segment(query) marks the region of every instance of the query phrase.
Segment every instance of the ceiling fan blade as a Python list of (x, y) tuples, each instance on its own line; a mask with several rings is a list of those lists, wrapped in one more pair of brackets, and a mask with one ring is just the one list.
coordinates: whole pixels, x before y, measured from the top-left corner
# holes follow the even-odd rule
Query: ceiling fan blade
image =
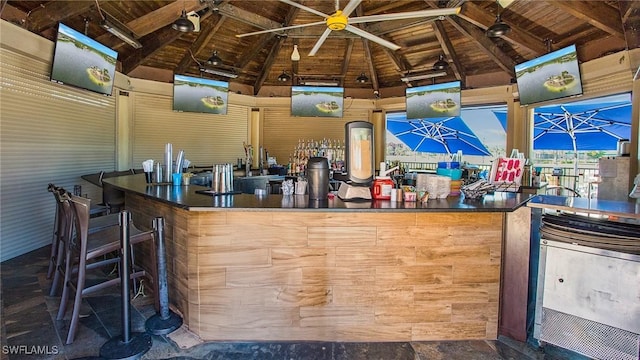
[(314, 56), (331, 32), (332, 30), (328, 28), (327, 27), (312, 49), (309, 53), (308, 56)]
[(294, 1), (290, 0), (279, 0), (279, 1), (301, 9), (325, 18), (329, 17), (330, 16), (314, 9), (298, 3)]
[(284, 27), (272, 29), (268, 29), (259, 31), (235, 35), (235, 36), (240, 38), (255, 35), (280, 31), (311, 26), (320, 25), (326, 25), (326, 21), (321, 21), (317, 22), (304, 24), (295, 25)]
[(348, 16), (354, 11), (361, 2), (363, 0), (350, 0), (350, 1), (345, 7), (342, 11), (343, 13), (343, 15)]
[(347, 25), (346, 30), (351, 32), (364, 38), (377, 43), (393, 50), (397, 50), (401, 47), (397, 45), (381, 38), (363, 30), (351, 25)]
[(459, 13), (461, 9), (459, 6), (455, 8), (434, 9), (388, 14), (373, 15), (367, 16), (362, 16), (351, 18), (349, 18), (349, 23), (353, 24), (358, 23), (381, 21), (392, 20), (397, 20), (422, 17), (437, 16), (454, 15)]

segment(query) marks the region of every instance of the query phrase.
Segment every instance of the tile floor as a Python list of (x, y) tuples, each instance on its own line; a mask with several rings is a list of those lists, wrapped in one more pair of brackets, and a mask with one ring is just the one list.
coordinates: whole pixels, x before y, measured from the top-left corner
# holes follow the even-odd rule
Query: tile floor
[[(60, 297), (48, 297), (50, 280), (46, 279), (49, 247), (44, 247), (0, 264), (1, 282), (0, 292), (1, 308), (1, 344), (0, 359), (98, 359), (100, 348), (110, 339), (122, 333), (119, 291), (116, 287), (90, 297), (84, 301), (79, 329), (73, 344), (63, 346), (69, 323), (68, 317), (60, 321), (55, 320)], [(356, 360), (361, 359), (406, 360), (466, 360), (521, 359), (530, 360), (583, 359), (575, 354), (549, 346), (536, 349), (508, 338), (501, 338), (497, 341), (448, 341), (426, 342), (375, 343), (308, 342), (274, 342), (270, 343), (216, 342), (200, 343), (187, 348), (182, 348), (168, 336), (152, 336), (152, 347), (141, 359), (222, 359), (226, 360), (271, 359), (295, 360), (300, 359), (333, 359)], [(132, 302), (131, 319), (131, 331), (143, 333), (145, 320), (155, 314), (152, 296), (136, 297)]]

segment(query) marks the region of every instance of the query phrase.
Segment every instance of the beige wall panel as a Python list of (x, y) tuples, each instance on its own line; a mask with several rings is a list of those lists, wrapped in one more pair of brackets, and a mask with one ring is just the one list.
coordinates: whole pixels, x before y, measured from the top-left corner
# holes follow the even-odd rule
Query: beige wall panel
[(300, 246), (307, 246), (306, 228), (301, 226), (294, 226), (284, 227), (277, 225), (263, 226), (251, 224), (243, 226), (235, 225), (224, 226), (225, 236), (230, 237), (232, 246), (265, 246), (269, 247), (278, 246), (289, 246), (293, 247)]
[(243, 211), (241, 212), (227, 212), (226, 223), (228, 225), (238, 225), (242, 227), (249, 225), (272, 225), (276, 224), (273, 219), (274, 215), (273, 212), (249, 212)]
[(316, 267), (321, 267), (323, 266), (332, 267), (336, 265), (336, 257), (334, 248), (312, 248), (307, 247), (303, 248), (271, 248), (271, 261), (274, 266)]
[(281, 285), (301, 285), (303, 269), (294, 267), (282, 266), (276, 267), (252, 268), (228, 268), (226, 276), (226, 286), (231, 287), (247, 287)]
[(339, 212), (324, 212), (320, 213), (314, 212), (307, 212), (309, 213), (299, 212), (295, 213), (281, 212), (274, 213), (274, 223), (282, 225), (299, 225), (321, 227), (342, 227), (365, 226), (407, 226), (416, 225), (415, 219), (415, 215), (410, 213), (369, 213), (347, 212)]
[(343, 143), (345, 138), (344, 127), (347, 122), (358, 120), (369, 121), (369, 115), (370, 111), (366, 109), (345, 110), (343, 118), (330, 118), (292, 117), (290, 111), (290, 104), (289, 107), (283, 107), (279, 108), (271, 107), (267, 107), (263, 109), (264, 120), (262, 146), (269, 151), (270, 156), (275, 156), (279, 164), (286, 164), (293, 153), (299, 139), (320, 141), (324, 139), (339, 140)]
[(231, 267), (235, 266), (266, 265), (270, 265), (270, 251), (266, 248), (249, 248), (227, 247), (221, 246), (219, 247), (201, 247), (195, 249), (200, 269), (210, 267), (219, 267), (226, 266)]
[(226, 286), (226, 268), (210, 267), (204, 267), (200, 268), (197, 274), (193, 274), (193, 278), (198, 282), (199, 287), (203, 287), (207, 288), (212, 287), (222, 287)]
[(376, 239), (376, 228), (372, 226), (368, 227), (361, 226), (357, 227), (308, 227), (308, 242), (309, 246), (323, 247), (342, 246), (371, 246), (375, 245)]
[(458, 303), (487, 303), (496, 300), (499, 289), (498, 284), (486, 283), (488, 284), (448, 284), (444, 285), (440, 284), (415, 286), (414, 293), (414, 301), (417, 303), (435, 303), (439, 302), (455, 304)]
[(300, 327), (311, 326), (317, 327), (326, 326), (357, 325), (373, 324), (375, 321), (374, 309), (370, 307), (350, 306), (340, 306), (334, 304), (322, 307), (312, 307), (306, 306), (300, 308)]
[(269, 307), (276, 306), (288, 307), (311, 306), (320, 306), (332, 303), (332, 295), (329, 287), (313, 286), (269, 286), (271, 287), (249, 288), (211, 288), (203, 289), (200, 293), (200, 300), (202, 304), (213, 304), (218, 303), (261, 306)]
[(201, 312), (208, 315), (201, 318), (201, 326), (213, 325), (234, 324), (234, 328), (243, 328), (247, 331), (251, 331), (255, 329), (270, 327), (287, 326), (299, 327), (300, 321), (299, 307), (269, 306), (262, 306), (231, 304), (223, 306), (217, 305), (200, 305)]
[(376, 323), (388, 324), (399, 323), (415, 323), (450, 322), (452, 317), (452, 308), (450, 304), (435, 303), (433, 304), (420, 303), (408, 306), (395, 305), (397, 306), (388, 305), (381, 307), (375, 306), (375, 319)]
[(448, 284), (452, 283), (452, 266), (432, 266), (426, 265), (424, 266), (380, 266), (376, 267), (376, 277), (375, 275), (376, 285), (380, 286), (384, 285), (388, 286), (413, 285), (438, 284)]
[(465, 264), (489, 264), (494, 263), (491, 254), (491, 250), (489, 246), (484, 245), (476, 245), (474, 246), (460, 246), (440, 247), (424, 246), (416, 248), (416, 263), (423, 265), (431, 265), (438, 264), (442, 265)]
[(500, 264), (492, 265), (488, 265), (460, 264), (453, 267), (453, 284), (476, 283), (499, 283), (500, 277)]
[(497, 324), (498, 318), (498, 302), (492, 302), (490, 303), (457, 303), (452, 305), (452, 313), (451, 321), (455, 322), (474, 321), (485, 321)]
[(349, 286), (366, 285), (370, 286), (375, 284), (375, 268), (360, 268), (338, 267), (306, 267), (302, 269), (303, 280), (303, 284), (316, 286), (323, 285), (338, 285)]
[(337, 305), (352, 305), (367, 306), (374, 305), (381, 306), (403, 304), (412, 304), (414, 296), (414, 286), (383, 287), (371, 286), (341, 286), (333, 286), (333, 303)]
[(454, 244), (454, 239), (449, 233), (449, 225), (431, 224), (433, 225), (413, 226), (397, 226), (393, 227), (387, 226), (381, 226), (377, 227), (377, 246), (420, 246), (424, 245), (435, 246), (450, 246)]
[(498, 338), (496, 334), (492, 336), (487, 337), (486, 330), (486, 322), (482, 321), (465, 321), (467, 322), (449, 323), (425, 323), (414, 325), (412, 329), (412, 341), (426, 341), (449, 340), (461, 340), (485, 338), (490, 339)]
[(501, 218), (501, 214), (497, 213), (477, 213), (471, 216), (465, 213), (454, 212), (450, 213), (442, 213), (420, 212), (416, 214), (416, 220), (418, 225), (426, 226), (430, 224), (459, 224), (467, 226), (472, 225), (495, 225)]
[(344, 247), (340, 246), (336, 248), (336, 266), (342, 266), (365, 267), (401, 265), (414, 265), (416, 262), (416, 255), (415, 248), (409, 247), (353, 247), (348, 244)]

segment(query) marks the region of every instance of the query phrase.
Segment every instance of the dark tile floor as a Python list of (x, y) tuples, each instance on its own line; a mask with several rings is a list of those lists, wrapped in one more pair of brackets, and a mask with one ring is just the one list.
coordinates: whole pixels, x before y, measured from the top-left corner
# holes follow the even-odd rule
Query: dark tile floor
[[(49, 247), (44, 247), (0, 264), (1, 282), (0, 292), (1, 308), (1, 344), (0, 359), (98, 359), (100, 349), (109, 339), (122, 334), (119, 290), (115, 288), (92, 296), (84, 301), (79, 329), (73, 344), (63, 345), (68, 330), (69, 316), (59, 322), (55, 320), (60, 297), (48, 297), (50, 280), (46, 279)], [(215, 342), (203, 343), (183, 349), (168, 336), (152, 336), (152, 348), (141, 357), (145, 359), (262, 359), (281, 359), (285, 360), (306, 359), (333, 359), (356, 360), (360, 359), (409, 360), (461, 359), (466, 360), (530, 359), (534, 360), (577, 359), (576, 355), (550, 346), (536, 349), (508, 338), (501, 338), (497, 341), (451, 341), (384, 343), (298, 342), (249, 343), (243, 342)], [(132, 300), (131, 327), (133, 332), (144, 332), (145, 320), (154, 315), (153, 296), (141, 296)]]

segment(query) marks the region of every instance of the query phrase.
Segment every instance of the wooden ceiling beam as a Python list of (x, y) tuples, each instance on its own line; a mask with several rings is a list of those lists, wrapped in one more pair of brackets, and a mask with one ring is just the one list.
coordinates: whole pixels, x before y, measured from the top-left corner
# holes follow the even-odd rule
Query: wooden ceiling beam
[(50, 27), (54, 26), (59, 22), (86, 12), (93, 7), (95, 7), (95, 3), (91, 1), (80, 1), (76, 2), (68, 1), (48, 1), (41, 3), (40, 7), (27, 14), (25, 25), (31, 31), (38, 34)]
[(623, 27), (625, 32), (625, 36), (627, 44), (627, 48), (632, 49), (640, 47), (640, 1), (618, 1), (618, 2), (622, 16)]
[(132, 51), (127, 57), (122, 60), (122, 73), (127, 74), (141, 64), (146, 58), (150, 57), (163, 47), (179, 38), (183, 33), (172, 29), (169, 25), (163, 29), (145, 37), (139, 40), (143, 46), (142, 48)]
[[(276, 36), (276, 40), (273, 45), (263, 65), (254, 85), (254, 95), (257, 95), (260, 89), (266, 80), (271, 69), (276, 60), (277, 56), (282, 49), (282, 46), (286, 38), (280, 36)], [(299, 9), (293, 6), (288, 12), (285, 17), (284, 24), (286, 26), (292, 22), (299, 13)], [(255, 52), (254, 56), (258, 55)], [(273, 34), (274, 36), (277, 34)]]
[(561, 1), (549, 1), (549, 3), (563, 11), (594, 26), (595, 27), (616, 37), (624, 39), (624, 30), (621, 26), (621, 15), (618, 10), (613, 8), (602, 1)]
[[(173, 73), (184, 73), (188, 69), (190, 64), (194, 61), (194, 54), (198, 54), (207, 47), (208, 43), (212, 40), (221, 27), (224, 25), (226, 18), (217, 14), (212, 14), (210, 11), (200, 17), (201, 23), (201, 28), (198, 37), (194, 43), (189, 47), (176, 67)], [(208, 17), (213, 17), (212, 21), (203, 21)]]
[[(543, 39), (538, 38), (523, 30), (515, 24), (514, 24), (503, 17), (502, 21), (506, 23), (511, 27), (511, 31), (505, 35), (502, 36), (502, 38), (513, 44), (521, 47), (538, 56), (545, 54), (547, 50)], [(474, 3), (468, 2), (464, 7), (458, 17), (467, 21), (484, 30), (485, 30), (495, 23), (495, 17), (491, 16), (488, 12)]]
[[(213, 12), (217, 12), (230, 18), (244, 23), (259, 28), (260, 30), (277, 29), (284, 25), (255, 13), (254, 13), (238, 8), (227, 2), (217, 5), (211, 0), (206, 0)], [(290, 22), (284, 21), (288, 24)]]
[(443, 50), (446, 57), (452, 61), (452, 70), (457, 79), (461, 81), (463, 88), (466, 81), (466, 75), (463, 67), (459, 60), (458, 56), (453, 45), (450, 40), (447, 34), (441, 21), (436, 21), (433, 27), (437, 38), (440, 45)]
[(485, 36), (484, 32), (474, 25), (462, 19), (454, 17), (447, 17), (446, 20), (464, 35), (473, 41), (504, 71), (512, 77), (515, 77), (514, 68), (516, 64), (510, 57), (500, 50), (498, 46)]
[(370, 74), (369, 77), (374, 91), (379, 91), (379, 83), (378, 76), (376, 70), (375, 65), (372, 59), (371, 51), (370, 47), (369, 40), (361, 37), (362, 40), (365, 57), (366, 64)]
[(355, 39), (347, 39), (345, 40), (347, 44), (344, 51), (342, 64), (341, 71), (341, 77), (339, 81), (340, 82), (339, 86), (345, 86), (344, 82), (347, 74), (353, 50)]
[(254, 85), (254, 95), (257, 95), (260, 89), (265, 82), (268, 75), (275, 61), (285, 39), (284, 37), (276, 37), (276, 40), (269, 53), (263, 65), (262, 70), (258, 76)]
[[(196, 0), (189, 0), (182, 2), (177, 1), (142, 16), (125, 24), (135, 35), (138, 39), (153, 33), (171, 24), (180, 16), (184, 8), (187, 12), (194, 11), (199, 11), (207, 7)], [(98, 36), (95, 40), (101, 43), (111, 47), (115, 50), (124, 45), (124, 43), (106, 31), (103, 35)]]

